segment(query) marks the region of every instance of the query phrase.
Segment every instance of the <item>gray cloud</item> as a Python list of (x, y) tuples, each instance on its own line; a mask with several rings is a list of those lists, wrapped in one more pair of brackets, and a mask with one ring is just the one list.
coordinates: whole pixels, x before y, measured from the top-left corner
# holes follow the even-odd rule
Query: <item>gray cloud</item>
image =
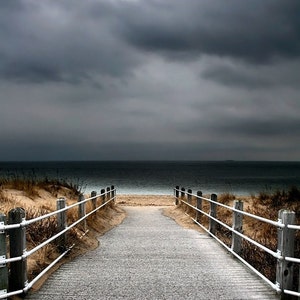
[(1, 104), (0, 119), (0, 138), (3, 143), (0, 149), (0, 160), (89, 159), (277, 159), (299, 160), (300, 112), (299, 95), (300, 90), (299, 25), (297, 14), (299, 7), (298, 1), (225, 1), (191, 0), (184, 2), (178, 0), (116, 1), (49, 1), (14, 0), (0, 2), (0, 73)]
[(256, 0), (249, 2), (235, 0), (225, 1), (203, 1), (191, 0), (188, 4), (179, 0), (163, 1), (148, 1), (141, 6), (139, 1), (125, 8), (121, 14), (121, 20), (119, 25), (121, 36), (125, 35), (129, 42), (144, 50), (161, 52), (171, 58), (191, 57), (203, 54), (232, 57), (252, 63), (265, 63), (277, 57), (299, 57), (300, 43), (300, 22), (298, 16), (300, 9), (300, 3), (294, 0), (282, 1), (263, 1)]
[(88, 79), (95, 74), (105, 74), (109, 76), (122, 76), (128, 73), (133, 66), (139, 61), (138, 55), (132, 53), (131, 49), (111, 34), (110, 24), (107, 20), (110, 16), (102, 17), (107, 13), (111, 13), (111, 4), (104, 2), (87, 1), (84, 6), (80, 1), (74, 1), (71, 6), (67, 1), (54, 2), (50, 1), (36, 2), (19, 1), (19, 5), (8, 5), (2, 1), (0, 5), (0, 16), (2, 28), (0, 32), (0, 37), (3, 42), (0, 47), (0, 53), (2, 60), (0, 67), (0, 76), (5, 79), (10, 80), (41, 83), (47, 81), (64, 81), (76, 84), (82, 80)]

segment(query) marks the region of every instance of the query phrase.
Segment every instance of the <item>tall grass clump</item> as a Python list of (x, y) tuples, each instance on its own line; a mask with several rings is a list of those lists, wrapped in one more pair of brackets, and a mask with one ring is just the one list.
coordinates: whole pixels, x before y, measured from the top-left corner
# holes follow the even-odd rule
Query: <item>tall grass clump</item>
[(33, 169), (30, 174), (26, 174), (22, 173), (21, 174), (15, 173), (11, 173), (6, 176), (0, 178), (0, 189), (13, 189), (21, 191), (25, 194), (24, 195), (32, 199), (39, 196), (38, 191), (39, 189), (43, 189), (47, 191), (55, 197), (57, 197), (62, 188), (64, 188), (71, 192), (70, 197), (77, 196), (82, 193), (85, 187), (84, 183), (79, 181), (75, 182), (65, 179), (59, 179), (44, 177), (37, 177)]

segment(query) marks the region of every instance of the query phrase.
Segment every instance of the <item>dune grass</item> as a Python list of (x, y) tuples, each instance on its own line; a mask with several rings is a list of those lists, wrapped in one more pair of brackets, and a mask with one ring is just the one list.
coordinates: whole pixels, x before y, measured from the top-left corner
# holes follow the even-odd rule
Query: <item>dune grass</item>
[[(17, 176), (11, 176), (8, 178), (0, 178), (0, 212), (7, 216), (10, 210), (20, 206), (26, 210), (26, 219), (30, 220), (56, 210), (56, 200), (60, 197), (66, 197), (68, 206), (78, 201), (78, 197), (81, 193), (81, 189), (78, 185), (67, 182), (45, 178), (44, 179), (28, 178)], [(103, 233), (114, 225), (112, 221), (113, 217), (119, 213), (115, 208), (113, 202), (109, 204), (96, 213), (97, 214), (88, 218), (87, 223), (88, 234), (84, 232), (82, 226), (78, 225), (68, 231), (68, 243), (67, 247), (76, 244), (74, 250), (65, 258), (68, 259), (95, 247), (98, 245), (97, 234)], [(26, 227), (26, 236), (27, 250), (33, 249), (34, 247), (58, 233), (57, 220), (56, 215), (31, 224)], [(60, 255), (61, 250), (58, 245), (58, 241), (56, 240), (50, 243), (27, 258), (28, 275), (29, 281), (33, 278), (56, 258)], [(69, 225), (78, 220), (78, 206), (67, 210), (67, 224)], [(86, 209), (86, 214), (92, 210), (92, 205), (87, 202)], [(97, 203), (98, 207), (103, 201), (98, 197)]]

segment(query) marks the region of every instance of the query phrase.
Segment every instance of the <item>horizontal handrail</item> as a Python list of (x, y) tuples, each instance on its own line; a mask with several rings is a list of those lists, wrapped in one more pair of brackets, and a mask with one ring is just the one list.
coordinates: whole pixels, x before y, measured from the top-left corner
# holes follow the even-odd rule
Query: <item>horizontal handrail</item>
[[(263, 217), (259, 216), (243, 211), (239, 210), (227, 205), (211, 200), (211, 199), (196, 195), (191, 193), (185, 192), (186, 195), (188, 195), (192, 196), (196, 198), (205, 200), (211, 203), (213, 203), (219, 206), (223, 207), (232, 211), (238, 212), (244, 215), (258, 220), (263, 222), (282, 228), (286, 226), (280, 222), (282, 221), (278, 220), (277, 222)], [(182, 191), (180, 190), (175, 188), (174, 190), (180, 192)], [(299, 228), (300, 230), (300, 225)]]
[[(300, 225), (293, 224), (294, 216), (294, 212), (280, 210), (278, 221), (272, 220), (243, 211), (239, 204), (240, 200), (236, 200), (234, 207), (229, 206), (222, 203), (217, 202), (217, 195), (212, 194), (211, 199), (202, 196), (202, 192), (197, 192), (197, 194), (193, 194), (191, 190), (187, 190), (183, 188), (176, 187), (174, 190), (175, 198), (176, 199), (175, 204), (182, 203), (194, 210), (196, 213), (196, 218), (190, 216), (192, 220), (211, 236), (215, 239), (232, 254), (259, 276), (277, 292), (296, 296), (300, 296), (300, 292), (292, 291), (285, 287), (292, 287), (286, 284), (286, 278), (284, 284), (280, 275), (284, 271), (284, 278), (286, 275), (286, 268), (291, 268), (291, 263), (295, 263), (300, 264), (300, 259), (286, 253), (294, 253), (289, 249), (293, 249), (294, 245), (284, 246), (281, 241), (279, 244), (279, 239), (285, 243), (292, 242), (294, 238), (288, 239), (283, 238), (285, 234), (292, 234), (291, 230), (300, 230)], [(277, 268), (276, 283), (272, 283), (269, 279), (239, 255), (242, 239), (247, 241), (277, 259)], [(242, 218), (239, 217), (240, 215), (249, 217), (256, 220), (269, 224), (276, 227), (278, 232), (278, 247), (277, 251), (274, 251), (265, 246), (246, 235), (241, 231), (242, 225)], [(225, 208), (233, 212), (234, 221), (232, 226), (230, 226), (216, 217), (216, 208), (217, 206)], [(231, 248), (215, 235), (216, 228), (215, 224), (218, 224), (232, 233), (232, 243)], [(210, 209), (209, 213), (203, 210), (202, 209), (202, 201), (198, 202), (198, 200), (203, 200), (210, 203)], [(206, 216), (209, 220), (209, 228), (200, 223), (200, 216)], [(197, 206), (191, 203), (192, 198), (197, 201)], [(288, 278), (291, 280), (292, 276)]]
[[(224, 227), (230, 231), (240, 236), (251, 243), (265, 251), (270, 254), (274, 257), (278, 259), (282, 259), (282, 257), (280, 254), (280, 253), (273, 251), (272, 250), (257, 242), (245, 235), (237, 231), (231, 227), (224, 223), (218, 219), (211, 216), (205, 212), (197, 208), (183, 200), (180, 200), (184, 203), (190, 207), (208, 217)], [(239, 212), (241, 211), (239, 210), (238, 210)]]
[[(65, 228), (45, 241), (41, 243), (32, 249), (28, 251), (24, 248), (22, 255), (14, 257), (7, 258), (0, 256), (0, 264), (6, 265), (4, 264), (12, 263), (24, 260), (31, 255), (56, 239), (64, 234), (68, 231), (105, 206), (116, 198), (116, 190), (112, 185), (112, 189), (108, 188), (103, 192), (97, 195), (84, 199), (73, 204), (41, 216), (28, 220), (22, 219), (21, 223), (15, 224), (4, 225), (1, 221), (0, 226), (0, 231), (4, 232), (6, 231), (9, 233), (11, 229), (25, 228), (30, 225), (34, 223), (53, 216), (66, 211), (74, 207), (85, 204), (89, 201), (94, 200), (100, 197), (104, 199), (103, 196), (109, 195), (109, 197), (106, 201), (90, 211), (89, 213), (84, 213), (84, 215), (70, 225), (65, 227)], [(48, 266), (40, 273), (30, 282), (25, 284), (24, 288), (15, 291), (5, 292), (0, 294), (0, 299), (2, 299), (27, 292), (38, 280), (58, 262), (73, 248), (75, 244), (69, 247), (61, 254)]]
[(102, 193), (93, 197), (88, 198), (80, 202), (77, 202), (64, 208), (57, 210), (41, 216), (28, 220), (23, 220), (21, 223), (17, 224), (10, 224), (8, 225), (0, 224), (0, 231), (3, 230), (15, 229), (18, 228), (27, 226), (34, 223), (50, 217), (58, 214), (58, 213), (66, 211), (72, 208), (80, 205), (89, 201), (105, 195), (108, 193), (116, 191), (116, 189), (114, 189), (108, 192)]

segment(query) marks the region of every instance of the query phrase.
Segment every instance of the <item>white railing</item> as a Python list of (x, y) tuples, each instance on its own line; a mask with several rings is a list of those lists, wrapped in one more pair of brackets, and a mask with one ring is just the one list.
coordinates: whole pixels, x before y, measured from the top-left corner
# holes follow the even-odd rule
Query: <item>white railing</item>
[[(300, 230), (300, 226), (295, 225), (295, 213), (290, 211), (284, 210), (279, 211), (278, 220), (274, 221), (243, 211), (243, 202), (235, 199), (233, 207), (217, 202), (217, 194), (212, 194), (210, 198), (203, 197), (201, 190), (194, 194), (189, 190), (178, 186), (174, 189), (175, 201), (176, 206), (183, 202), (190, 210), (194, 211), (195, 217), (190, 216), (194, 222), (215, 239), (231, 253), (273, 288), (277, 293), (281, 294), (281, 299), (289, 299), (289, 295), (300, 297), (300, 283), (298, 283), (298, 291), (293, 290), (293, 272), (294, 264), (300, 264), (300, 258), (295, 258), (294, 243), (295, 231)], [(242, 247), (242, 240), (246, 240), (255, 246), (266, 252), (277, 259), (276, 274), (276, 282), (274, 283), (255, 268), (251, 264), (241, 257)], [(272, 250), (251, 238), (243, 233), (243, 215), (251, 218), (271, 225), (277, 227), (277, 234), (278, 238), (277, 245), (277, 251)], [(217, 206), (229, 209), (232, 213), (232, 227), (226, 224), (217, 218)], [(230, 247), (216, 235), (217, 231), (217, 224), (232, 232), (231, 247)], [(202, 210), (202, 202), (205, 201), (209, 203), (209, 213)], [(208, 217), (208, 226), (205, 226), (202, 221), (202, 216)], [(196, 200), (196, 205), (192, 205), (192, 199)]]
[[(26, 211), (22, 208), (16, 208), (10, 211), (8, 215), (8, 224), (6, 224), (6, 218), (2, 213), (0, 216), (0, 299), (4, 299), (16, 295), (25, 295), (41, 277), (60, 261), (76, 244), (68, 245), (68, 242), (66, 233), (72, 228), (80, 224), (85, 236), (87, 232), (86, 219), (115, 199), (116, 193), (114, 186), (101, 190), (100, 195), (93, 191), (90, 198), (85, 199), (83, 195), (80, 195), (77, 203), (67, 206), (65, 197), (57, 200), (57, 210), (30, 220), (26, 220)], [(29, 282), (27, 278), (27, 258), (50, 243), (55, 240), (59, 240), (57, 246), (61, 253), (54, 261)], [(53, 216), (57, 216), (57, 227), (59, 232), (37, 245), (32, 249), (27, 252), (26, 245), (26, 227), (30, 225)], [(78, 205), (78, 220), (67, 226), (67, 217), (66, 212)], [(92, 208), (90, 212), (86, 214), (86, 203), (92, 202)], [(10, 257), (7, 259), (7, 235), (9, 238)]]

